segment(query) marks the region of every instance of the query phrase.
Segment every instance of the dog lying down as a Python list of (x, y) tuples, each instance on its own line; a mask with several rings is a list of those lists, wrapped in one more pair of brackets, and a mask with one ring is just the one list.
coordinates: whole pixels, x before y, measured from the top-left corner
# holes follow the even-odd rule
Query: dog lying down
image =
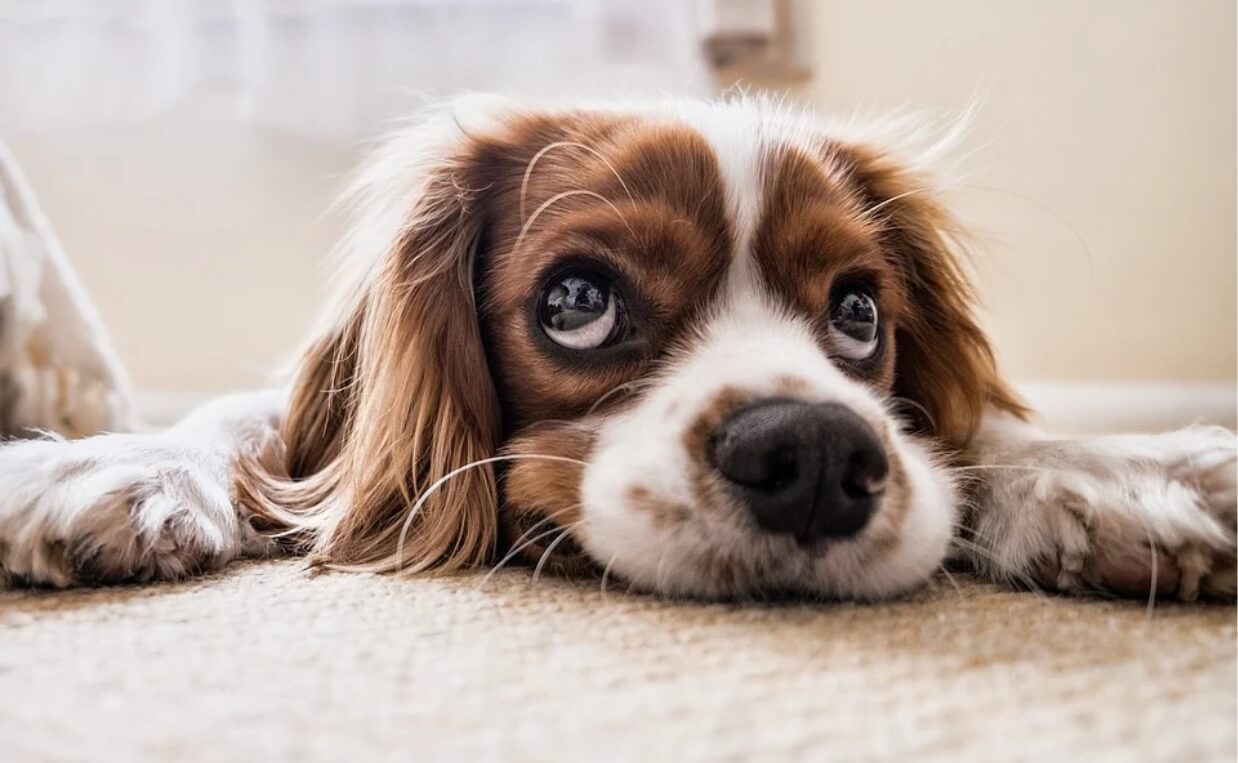
[(433, 110), (382, 143), (348, 192), (356, 216), (341, 249), (340, 287), (286, 389), (216, 399), (165, 432), (15, 442), (0, 449), (0, 565), (9, 581), (54, 587), (185, 577), (246, 557), (296, 552), (332, 568), (421, 574), (524, 560), (565, 573), (603, 575), (661, 595), (722, 598), (776, 595), (875, 600), (915, 589), (951, 559), (994, 581), (1061, 591), (1232, 598), (1235, 594), (1236, 437), (1224, 428), (1191, 428), (1166, 434), (1063, 439), (1041, 433), (1000, 373), (974, 314), (951, 219), (927, 175), (939, 146), (908, 147), (883, 128), (833, 124), (763, 100), (619, 104), (546, 111), (474, 97)]

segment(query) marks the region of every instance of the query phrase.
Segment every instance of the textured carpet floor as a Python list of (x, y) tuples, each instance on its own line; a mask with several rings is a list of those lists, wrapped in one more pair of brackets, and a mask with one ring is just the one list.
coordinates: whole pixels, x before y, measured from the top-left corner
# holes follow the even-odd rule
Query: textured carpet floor
[(905, 601), (880, 606), (675, 604), (561, 580), (532, 581), (525, 570), (497, 575), (483, 588), (478, 577), (411, 581), (356, 575), (307, 576), (294, 561), (243, 565), (212, 578), (180, 585), (68, 592), (0, 591), (0, 758), (7, 760), (431, 760), (453, 758), (532, 760), (845, 760), (878, 758), (959, 760), (1066, 759), (1233, 761), (1236, 753), (1235, 610), (1226, 606), (1159, 606), (1150, 620), (1141, 604), (1070, 600), (1004, 592), (962, 580), (958, 591), (943, 581)]

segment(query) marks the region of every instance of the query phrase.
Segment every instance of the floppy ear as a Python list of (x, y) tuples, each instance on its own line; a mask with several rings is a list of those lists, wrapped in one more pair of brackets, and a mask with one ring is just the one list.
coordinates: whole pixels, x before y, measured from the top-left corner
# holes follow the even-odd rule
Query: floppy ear
[[(446, 569), (484, 563), (492, 552), (497, 533), (496, 478), (490, 465), (453, 472), (495, 454), (500, 425), (498, 404), (481, 341), (474, 290), (475, 254), (482, 234), (487, 190), (470, 185), (472, 140), (462, 133), (453, 109), (391, 139), (361, 173), (351, 195), (359, 216), (344, 244), (345, 266), (354, 269), (329, 323), (302, 358), (281, 435), (282, 441), (238, 460), (237, 497), (268, 530), (280, 530), (327, 565), (380, 571)], [(409, 511), (423, 497), (414, 517)]]
[(975, 432), (987, 406), (1024, 418), (1028, 411), (998, 371), (989, 340), (975, 320), (972, 287), (958, 258), (957, 225), (935, 197), (932, 185), (892, 157), (860, 145), (843, 149), (843, 157), (868, 196), (865, 204), (877, 222), (906, 287), (910, 315), (897, 331), (894, 393), (924, 408), (910, 411), (917, 428), (956, 448), (966, 445)]

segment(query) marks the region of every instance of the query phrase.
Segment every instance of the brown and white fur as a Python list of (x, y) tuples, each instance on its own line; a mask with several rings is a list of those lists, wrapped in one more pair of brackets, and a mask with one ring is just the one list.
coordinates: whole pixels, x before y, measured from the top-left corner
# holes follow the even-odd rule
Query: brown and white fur
[[(1193, 428), (1162, 435), (1059, 439), (1040, 433), (998, 371), (986, 337), (974, 319), (954, 226), (925, 173), (932, 153), (903, 154), (880, 133), (836, 126), (762, 100), (607, 105), (566, 110), (525, 109), (506, 102), (470, 98), (432, 112), (389, 138), (360, 173), (350, 196), (357, 217), (344, 245), (339, 292), (287, 390), (217, 399), (165, 432), (14, 443), (0, 450), (0, 567), (12, 581), (54, 586), (177, 577), (216, 568), (239, 556), (297, 552), (333, 568), (421, 572), (488, 566), (519, 557), (571, 573), (606, 575), (666, 596), (747, 597), (777, 593), (872, 600), (914, 589), (953, 555), (992, 580), (1061, 590), (1232, 597), (1235, 590), (1235, 439), (1226, 429)], [(810, 539), (763, 529), (711, 457), (720, 425), (769, 399), (844, 410), (882, 449), (887, 467), (871, 487), (872, 515), (858, 531)], [(601, 349), (575, 352), (550, 341), (537, 311), (549, 277), (577, 268), (605, 274), (626, 310), (623, 341)], [(862, 362), (847, 361), (830, 324), (831, 294), (855, 280), (878, 304), (877, 351)]]

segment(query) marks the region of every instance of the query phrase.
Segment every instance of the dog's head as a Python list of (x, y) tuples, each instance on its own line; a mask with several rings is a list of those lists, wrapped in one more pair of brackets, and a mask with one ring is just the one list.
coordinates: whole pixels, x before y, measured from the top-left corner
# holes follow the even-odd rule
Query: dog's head
[(833, 132), (804, 115), (748, 101), (545, 111), (457, 103), (390, 139), (361, 174), (354, 195), (359, 217), (345, 247), (344, 295), (301, 367), (284, 432), (284, 471), (243, 468), (240, 493), (259, 513), (302, 532), (301, 539), (335, 565), (418, 570), (491, 563), (508, 553), (570, 569), (606, 570), (638, 587), (671, 594), (742, 596), (774, 591), (868, 598), (893, 594), (921, 582), (943, 561), (956, 517), (956, 495), (937, 454), (967, 442), (986, 404), (1017, 411), (970, 311), (967, 285), (951, 250), (951, 224), (923, 179), (880, 146)]

